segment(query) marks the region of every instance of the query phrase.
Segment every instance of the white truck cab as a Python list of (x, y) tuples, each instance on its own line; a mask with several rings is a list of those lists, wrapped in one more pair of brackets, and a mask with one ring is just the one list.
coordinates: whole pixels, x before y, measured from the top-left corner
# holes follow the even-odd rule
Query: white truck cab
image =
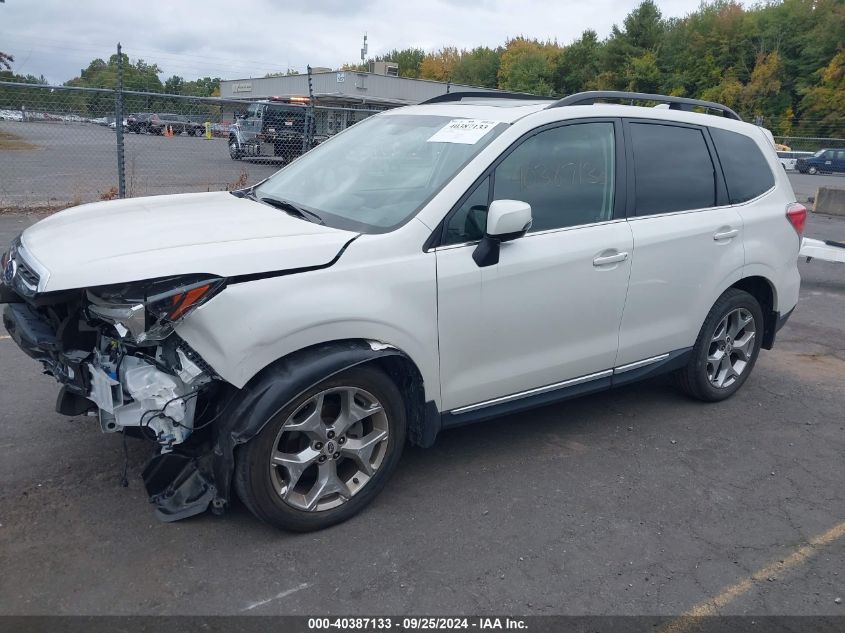
[[(95, 411), (103, 430), (142, 436), (161, 447), (142, 475), (160, 519), (173, 520), (208, 510), (223, 512), (234, 490), (257, 517), (288, 530), (314, 530), (345, 520), (361, 510), (385, 485), (407, 442), (428, 447), (442, 430), (672, 371), (680, 388), (695, 398), (716, 403), (734, 394), (748, 378), (761, 348), (769, 348), (799, 299), (797, 260), (805, 219), (766, 131), (744, 122), (726, 106), (677, 97), (596, 91), (554, 100), (461, 92), (368, 118), (325, 142), (259, 184), (240, 191), (139, 198), (85, 205), (64, 211), (27, 228), (3, 258), (4, 324), (17, 343), (63, 385), (57, 410), (72, 416)], [(605, 103), (618, 101), (669, 104), (660, 108)]]

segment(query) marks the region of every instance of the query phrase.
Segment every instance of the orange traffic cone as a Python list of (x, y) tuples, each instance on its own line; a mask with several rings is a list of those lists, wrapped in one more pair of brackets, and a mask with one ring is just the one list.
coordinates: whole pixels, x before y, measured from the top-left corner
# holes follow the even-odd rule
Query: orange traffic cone
[(165, 129), (165, 133), (164, 136), (168, 138), (173, 137), (172, 127), (168, 124)]

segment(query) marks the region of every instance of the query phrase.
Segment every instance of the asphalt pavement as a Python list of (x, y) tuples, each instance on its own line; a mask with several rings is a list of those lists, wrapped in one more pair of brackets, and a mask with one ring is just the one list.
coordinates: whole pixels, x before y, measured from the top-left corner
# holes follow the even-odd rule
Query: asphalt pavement
[[(111, 189), (117, 187), (117, 156), (115, 132), (107, 127), (80, 123), (29, 123), (0, 120), (0, 130), (14, 134), (37, 148), (30, 150), (0, 150), (0, 208), (58, 206), (99, 200), (104, 196), (114, 195)], [(279, 169), (279, 162), (254, 160), (233, 160), (229, 157), (226, 139), (197, 137), (182, 135), (171, 138), (154, 135), (127, 133), (125, 137), (125, 171), (127, 195), (132, 197), (145, 195), (223, 190), (235, 188), (260, 181)]]
[[(443, 433), (432, 449), (407, 448), (395, 477), (369, 508), (349, 522), (318, 533), (299, 535), (279, 532), (257, 521), (238, 503), (223, 517), (204, 515), (173, 524), (157, 523), (138, 475), (151, 449), (140, 441), (129, 441), (129, 488), (119, 486), (124, 457), (119, 436), (102, 434), (92, 418), (66, 418), (53, 412), (57, 385), (0, 332), (0, 614), (591, 614), (680, 614), (710, 608), (725, 614), (844, 615), (845, 586), (845, 490), (843, 486), (843, 451), (845, 447), (845, 266), (816, 261), (799, 264), (803, 278), (800, 303), (772, 351), (763, 353), (746, 386), (730, 401), (709, 405), (686, 399), (663, 378)], [(845, 220), (811, 216), (807, 235), (845, 241)], [(0, 243), (6, 243), (38, 215), (0, 214)]]

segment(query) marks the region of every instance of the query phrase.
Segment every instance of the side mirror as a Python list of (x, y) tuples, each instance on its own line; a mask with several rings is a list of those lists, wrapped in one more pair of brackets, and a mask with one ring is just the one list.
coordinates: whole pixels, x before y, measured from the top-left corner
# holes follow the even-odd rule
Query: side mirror
[(528, 203), (516, 200), (496, 200), (491, 203), (487, 216), (487, 228), (483, 237), (473, 253), (473, 259), (479, 267), (491, 266), (498, 263), (501, 243), (524, 236), (530, 228), (532, 223), (531, 207)]

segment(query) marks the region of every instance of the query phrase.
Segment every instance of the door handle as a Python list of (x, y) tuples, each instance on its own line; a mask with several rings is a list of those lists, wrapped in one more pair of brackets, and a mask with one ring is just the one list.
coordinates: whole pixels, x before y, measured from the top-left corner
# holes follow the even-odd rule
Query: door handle
[(592, 264), (596, 267), (618, 263), (625, 261), (628, 257), (628, 252), (620, 252), (612, 255), (601, 256), (595, 257)]
[(720, 231), (714, 234), (713, 238), (717, 241), (731, 239), (735, 237), (739, 234), (739, 229), (733, 228), (732, 229)]

